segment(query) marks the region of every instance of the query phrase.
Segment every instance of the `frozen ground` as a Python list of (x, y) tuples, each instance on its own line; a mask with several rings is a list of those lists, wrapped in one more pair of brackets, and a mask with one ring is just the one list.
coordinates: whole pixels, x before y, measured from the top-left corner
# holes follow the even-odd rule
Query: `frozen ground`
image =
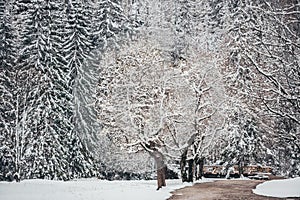
[[(120, 200), (124, 199), (129, 200), (164, 200), (171, 196), (170, 192), (183, 187), (188, 186), (188, 184), (182, 184), (180, 180), (167, 180), (167, 186), (156, 192), (156, 181), (107, 181), (95, 179), (79, 179), (81, 180), (68, 181), (68, 182), (44, 180), (26, 180), (19, 183), (14, 182), (10, 183), (6, 182), (0, 182), (0, 200), (53, 200), (57, 199), (68, 200)], [(257, 186), (258, 187), (252, 191), (259, 195), (278, 197), (300, 197), (300, 178), (291, 179), (268, 181)], [(214, 179), (204, 179), (200, 182), (210, 182)]]
[(275, 197), (283, 198), (288, 197), (300, 197), (300, 177), (297, 178), (291, 179), (276, 180), (270, 181), (268, 181), (263, 183), (257, 186), (256, 189), (253, 190), (254, 193), (259, 195)]
[(107, 181), (96, 179), (81, 179), (79, 180), (65, 182), (45, 180), (26, 180), (19, 183), (14, 182), (10, 183), (4, 182), (0, 182), (0, 199), (3, 200), (72, 200), (120, 200), (124, 199), (129, 200), (164, 200), (171, 196), (170, 192), (181, 187), (187, 186), (187, 184), (183, 184), (178, 180), (167, 180), (167, 186), (156, 192), (156, 181)]

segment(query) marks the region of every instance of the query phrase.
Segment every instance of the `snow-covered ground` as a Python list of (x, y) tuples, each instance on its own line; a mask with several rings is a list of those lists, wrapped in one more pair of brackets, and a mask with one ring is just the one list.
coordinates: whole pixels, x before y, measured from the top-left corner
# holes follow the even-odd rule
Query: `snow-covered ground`
[(257, 188), (252, 191), (256, 194), (266, 196), (283, 198), (288, 197), (300, 197), (300, 177), (292, 179), (277, 180), (269, 181), (268, 181), (261, 184), (256, 187)]
[[(167, 180), (167, 186), (156, 192), (156, 181), (107, 181), (96, 179), (78, 179), (80, 180), (68, 181), (68, 182), (44, 180), (25, 180), (18, 183), (14, 182), (10, 183), (6, 182), (0, 182), (0, 200), (60, 200), (120, 200), (124, 199), (129, 200), (164, 200), (171, 196), (170, 192), (176, 189), (178, 189), (188, 185), (186, 184), (182, 184), (180, 180)], [(211, 181), (204, 178), (203, 182)]]
[[(180, 180), (167, 180), (167, 186), (156, 192), (156, 181), (108, 181), (96, 179), (81, 179), (67, 182), (60, 181), (40, 180), (25, 180), (19, 183), (13, 182), (0, 182), (0, 200), (53, 200), (57, 199), (68, 200), (120, 200), (124, 199), (133, 200), (164, 200), (171, 196), (170, 192), (183, 187), (191, 185), (192, 184), (182, 184)], [(253, 192), (259, 195), (278, 197), (284, 198), (285, 197), (300, 197), (300, 176), (299, 178), (280, 180), (268, 181), (261, 184), (256, 187)], [(204, 179), (197, 182), (207, 182), (214, 181), (214, 179)]]

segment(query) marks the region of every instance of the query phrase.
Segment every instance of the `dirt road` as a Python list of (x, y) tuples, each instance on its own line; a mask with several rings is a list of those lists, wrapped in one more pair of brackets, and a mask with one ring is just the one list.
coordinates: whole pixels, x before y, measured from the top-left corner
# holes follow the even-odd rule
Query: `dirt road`
[[(173, 196), (167, 200), (272, 200), (279, 199), (284, 200), (281, 198), (277, 198), (265, 197), (254, 194), (252, 191), (258, 184), (264, 181), (250, 180), (222, 180), (224, 181), (219, 181), (206, 183), (196, 184), (190, 187), (186, 187), (173, 192)], [(295, 199), (300, 199), (300, 198), (286, 198), (290, 200)]]

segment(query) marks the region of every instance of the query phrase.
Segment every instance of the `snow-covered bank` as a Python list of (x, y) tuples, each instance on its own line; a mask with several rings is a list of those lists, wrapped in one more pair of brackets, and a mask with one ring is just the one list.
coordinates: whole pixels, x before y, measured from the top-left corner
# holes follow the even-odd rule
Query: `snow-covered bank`
[[(170, 192), (177, 189), (187, 186), (187, 184), (182, 184), (180, 180), (167, 180), (167, 186), (156, 192), (156, 181), (107, 181), (95, 179), (82, 179), (78, 180), (65, 182), (45, 180), (26, 180), (19, 183), (14, 182), (10, 183), (6, 182), (0, 182), (0, 200), (52, 200), (56, 199), (69, 200), (119, 200), (123, 199), (132, 200), (164, 200), (171, 196)], [(204, 183), (211, 180), (203, 180)]]
[(256, 187), (257, 188), (252, 191), (256, 194), (266, 196), (283, 198), (290, 197), (300, 197), (300, 177), (298, 178), (290, 179), (278, 180), (268, 181), (261, 184)]

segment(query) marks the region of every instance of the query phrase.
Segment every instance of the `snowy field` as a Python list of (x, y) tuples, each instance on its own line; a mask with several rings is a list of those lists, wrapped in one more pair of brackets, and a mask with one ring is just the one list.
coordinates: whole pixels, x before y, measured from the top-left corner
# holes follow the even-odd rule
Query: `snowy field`
[(261, 184), (256, 187), (257, 188), (252, 191), (256, 194), (266, 196), (283, 198), (290, 197), (300, 197), (300, 177), (292, 179), (278, 180), (268, 181)]
[[(10, 183), (6, 182), (0, 182), (0, 199), (3, 200), (76, 200), (151, 200), (164, 200), (171, 196), (170, 192), (176, 189), (178, 189), (189, 185), (186, 184), (182, 184), (180, 180), (167, 180), (167, 186), (156, 192), (156, 181), (107, 181), (96, 179), (81, 179), (79, 180), (64, 182), (60, 181), (40, 180), (25, 180), (19, 183), (14, 182)], [(211, 181), (206, 179), (202, 182), (206, 182)]]
[[(170, 192), (183, 187), (191, 185), (192, 184), (182, 184), (180, 180), (167, 180), (167, 186), (156, 192), (156, 181), (108, 181), (96, 179), (79, 179), (81, 180), (68, 181), (68, 182), (44, 180), (26, 180), (19, 183), (13, 182), (0, 182), (0, 200), (57, 200), (61, 199), (64, 200), (120, 200), (124, 199), (129, 200), (164, 200), (171, 196)], [(259, 195), (278, 197), (284, 198), (285, 197), (300, 197), (300, 178), (291, 179), (268, 181), (257, 186), (258, 187), (252, 191)], [(204, 179), (198, 182), (209, 182), (216, 179)]]

